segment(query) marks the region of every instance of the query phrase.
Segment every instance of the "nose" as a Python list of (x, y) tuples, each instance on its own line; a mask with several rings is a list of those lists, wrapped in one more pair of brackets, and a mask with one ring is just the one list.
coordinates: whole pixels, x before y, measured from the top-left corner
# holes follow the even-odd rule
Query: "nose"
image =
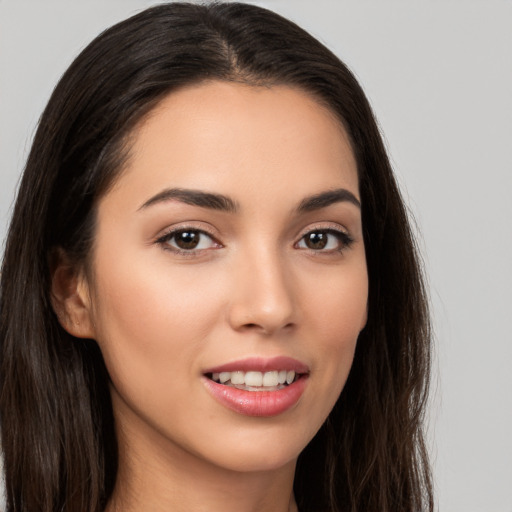
[(277, 252), (265, 251), (258, 251), (258, 253), (250, 256), (241, 257), (232, 272), (232, 291), (228, 314), (228, 322), (235, 331), (253, 331), (267, 336), (284, 329), (289, 329), (295, 324), (296, 314), (295, 297), (293, 291), (293, 280), (290, 269), (284, 260)]

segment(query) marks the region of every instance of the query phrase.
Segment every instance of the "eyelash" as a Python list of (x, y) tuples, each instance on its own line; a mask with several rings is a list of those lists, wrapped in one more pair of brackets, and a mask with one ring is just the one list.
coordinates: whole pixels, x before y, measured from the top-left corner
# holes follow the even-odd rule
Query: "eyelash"
[[(354, 241), (354, 239), (346, 232), (340, 229), (321, 227), (310, 229), (302, 235), (300, 239), (295, 245), (298, 246), (301, 242), (305, 241), (307, 236), (315, 235), (329, 235), (333, 236), (337, 239), (338, 247), (325, 250), (326, 249), (317, 249), (306, 247), (300, 247), (304, 249), (316, 254), (321, 253), (329, 254), (336, 253), (341, 253), (350, 248)], [(327, 239), (327, 245), (329, 242)]]
[[(337, 253), (341, 253), (350, 248), (355, 240), (346, 232), (338, 229), (321, 227), (310, 229), (301, 236), (298, 242), (293, 245), (295, 247), (309, 251), (315, 254), (323, 253), (328, 254)], [(202, 236), (209, 237), (213, 244), (213, 248), (221, 248), (222, 246), (211, 233), (199, 228), (191, 227), (180, 227), (169, 231), (157, 239), (156, 243), (161, 245), (164, 250), (168, 250), (178, 255), (190, 257), (196, 256), (203, 251), (211, 249), (209, 248), (196, 249), (196, 248), (185, 249), (170, 245), (170, 241), (174, 239), (177, 235), (188, 233), (201, 236), (198, 242), (200, 245)], [(297, 247), (304, 241), (308, 235), (316, 235), (330, 235), (335, 237), (338, 243), (338, 247), (324, 250), (324, 248), (318, 249), (307, 247)]]
[[(198, 253), (209, 249), (198, 249), (194, 248), (188, 249), (184, 249), (170, 245), (171, 240), (181, 233), (198, 234), (200, 237), (205, 236), (210, 238), (215, 248), (223, 247), (215, 238), (212, 234), (202, 229), (184, 226), (171, 230), (164, 234), (156, 240), (156, 243), (160, 244), (164, 250), (170, 251), (178, 255), (190, 257), (196, 256)], [(200, 238), (198, 243), (202, 243)]]

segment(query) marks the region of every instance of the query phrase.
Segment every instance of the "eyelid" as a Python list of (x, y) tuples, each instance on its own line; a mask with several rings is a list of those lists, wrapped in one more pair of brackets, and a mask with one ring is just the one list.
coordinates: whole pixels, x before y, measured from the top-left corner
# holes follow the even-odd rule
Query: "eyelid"
[[(195, 256), (215, 248), (222, 248), (223, 244), (219, 240), (219, 238), (214, 229), (201, 223), (196, 223), (193, 221), (189, 221), (170, 226), (163, 230), (154, 238), (153, 243), (160, 244), (164, 250), (170, 251), (176, 254), (188, 256)], [(327, 253), (334, 252), (340, 252), (348, 248), (354, 242), (354, 238), (344, 226), (334, 222), (318, 222), (307, 226), (301, 230), (294, 243), (294, 247), (301, 242), (307, 234), (317, 231), (327, 232), (341, 237), (340, 242), (343, 247), (334, 250), (332, 249), (324, 250), (306, 249), (316, 253), (322, 252)], [(176, 234), (187, 230), (196, 232), (208, 236), (212, 241), (215, 247), (199, 249), (182, 249), (174, 247), (167, 243)]]
[(316, 232), (326, 232), (335, 236), (338, 235), (341, 247), (334, 249), (319, 249), (301, 248), (301, 249), (310, 251), (316, 254), (325, 253), (323, 254), (341, 253), (350, 247), (355, 240), (349, 231), (344, 227), (339, 224), (331, 222), (320, 223), (322, 222), (308, 226), (300, 232), (297, 240), (294, 244), (295, 247), (304, 239), (306, 235)]
[[(170, 226), (161, 232), (154, 238), (153, 243), (161, 245), (163, 249), (179, 255), (192, 256), (196, 256), (213, 248), (220, 248), (224, 245), (219, 241), (217, 236), (213, 229), (206, 227), (202, 224), (199, 226), (193, 222), (184, 222), (177, 225)], [(211, 239), (215, 246), (215, 247), (204, 249), (187, 249), (187, 250), (174, 247), (167, 243), (170, 240), (177, 234), (186, 231), (193, 231), (205, 235)]]
[(298, 241), (304, 237), (307, 234), (313, 231), (328, 231), (337, 232), (347, 236), (353, 238), (348, 229), (341, 225), (337, 223), (333, 222), (319, 222), (309, 225), (300, 231), (296, 241)]

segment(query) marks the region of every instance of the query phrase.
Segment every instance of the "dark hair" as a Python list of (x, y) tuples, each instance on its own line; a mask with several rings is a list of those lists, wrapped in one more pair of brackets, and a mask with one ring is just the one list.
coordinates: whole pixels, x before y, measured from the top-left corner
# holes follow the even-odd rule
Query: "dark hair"
[(201, 5), (174, 3), (149, 8), (102, 33), (77, 57), (59, 82), (40, 120), (19, 190), (6, 243), (1, 279), (0, 315), (0, 406), (8, 512), (104, 511), (116, 481), (117, 450), (107, 372), (95, 341), (75, 339), (61, 328), (50, 302), (50, 269), (53, 250), (60, 248), (76, 262), (85, 262), (94, 236), (96, 204), (120, 172), (132, 129), (164, 96), (181, 87), (207, 80), (235, 81), (256, 85), (288, 84), (308, 92), (337, 115), (349, 135), (358, 168), (369, 284), (368, 321), (358, 340), (354, 362), (345, 388), (323, 427), (299, 457), (295, 481), (295, 494), (300, 511), (351, 511), (408, 512), (433, 509), (431, 480), (422, 427), (430, 367), (430, 337), (427, 304), (417, 253), (404, 206), (369, 103), (353, 75), (335, 55), (295, 24), (263, 8), (238, 3)]

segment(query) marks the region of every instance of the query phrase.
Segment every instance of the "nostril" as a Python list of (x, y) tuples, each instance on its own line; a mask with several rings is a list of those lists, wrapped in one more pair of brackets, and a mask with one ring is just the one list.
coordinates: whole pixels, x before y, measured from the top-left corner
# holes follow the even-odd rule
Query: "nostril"
[(260, 332), (263, 334), (270, 335), (276, 331), (282, 329), (288, 331), (294, 327), (294, 323), (292, 322), (287, 323), (281, 327), (282, 326), (273, 326), (262, 322), (262, 324), (256, 323), (246, 323), (240, 326), (239, 330), (244, 331), (249, 331)]

